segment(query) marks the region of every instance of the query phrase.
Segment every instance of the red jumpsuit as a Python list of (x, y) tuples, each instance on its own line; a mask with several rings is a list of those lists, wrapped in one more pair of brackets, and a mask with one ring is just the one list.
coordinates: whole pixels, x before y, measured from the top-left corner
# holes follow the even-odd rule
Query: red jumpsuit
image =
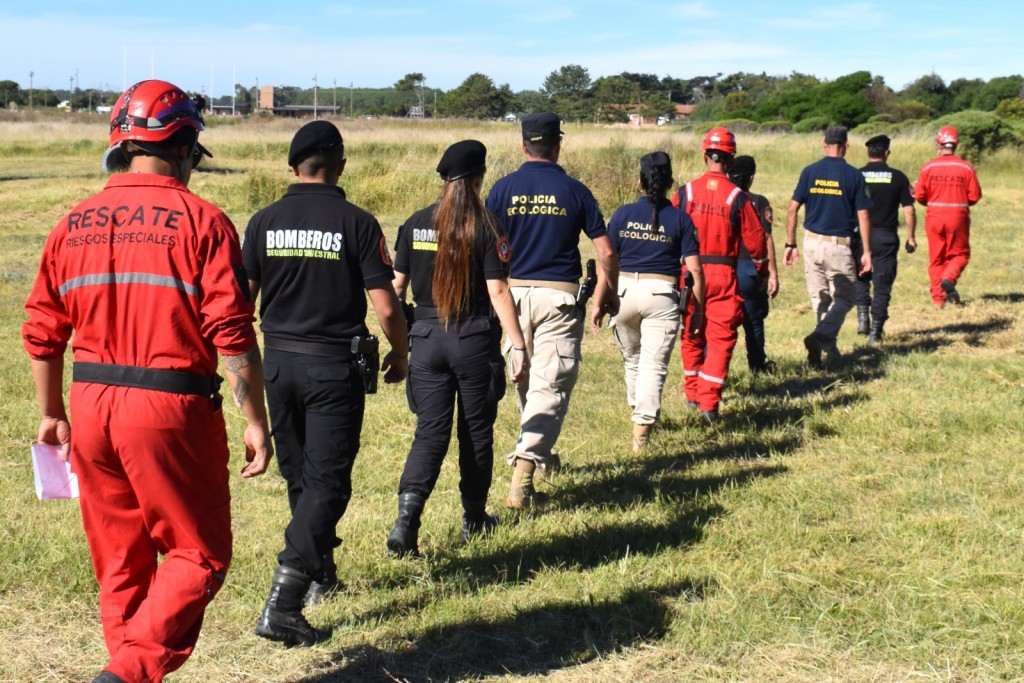
[(981, 199), (982, 192), (972, 165), (956, 155), (941, 155), (922, 166), (914, 191), (915, 199), (921, 204), (926, 206), (925, 227), (929, 248), (929, 269), (930, 289), (934, 304), (941, 305), (945, 303), (946, 295), (940, 284), (942, 280), (950, 280), (955, 286), (970, 257), (969, 235), (970, 229), (970, 207)]
[[(697, 228), (705, 287), (705, 333), (703, 338), (693, 338), (687, 333), (682, 334), (681, 351), (685, 381), (684, 390), (688, 401), (697, 402), (701, 411), (713, 411), (717, 409), (742, 320), (742, 299), (739, 295), (736, 274), (736, 260), (740, 252), (740, 240), (746, 247), (760, 276), (767, 275), (767, 252), (765, 234), (749, 196), (721, 173), (709, 172), (679, 189), (673, 198), (673, 204), (687, 210)], [(690, 315), (696, 302), (691, 301)]]
[[(196, 642), (206, 607), (223, 583), (231, 557), (230, 503), (227, 435), (219, 402), (210, 397), (76, 381), (70, 393), (71, 465), (78, 476), (83, 524), (100, 590), (99, 611), (111, 663), (105, 668), (129, 682), (160, 680), (187, 660)], [(46, 242), (36, 282), (25, 306), (29, 317), (22, 330), (25, 348), (35, 360), (63, 355), (71, 335), (75, 361), (171, 370), (209, 377), (217, 370), (217, 353), (239, 355), (256, 344), (253, 306), (245, 289), (237, 234), (229, 219), (217, 208), (193, 195), (175, 179), (145, 174), (122, 174), (111, 177), (103, 191), (78, 205), (54, 228)]]

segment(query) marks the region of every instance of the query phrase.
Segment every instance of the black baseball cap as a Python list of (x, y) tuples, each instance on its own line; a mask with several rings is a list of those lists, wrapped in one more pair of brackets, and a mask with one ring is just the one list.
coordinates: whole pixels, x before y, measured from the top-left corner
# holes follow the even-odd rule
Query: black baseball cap
[(734, 176), (747, 178), (753, 176), (756, 172), (756, 163), (754, 157), (747, 155), (736, 156), (729, 170), (729, 175)]
[(339, 130), (333, 123), (323, 120), (314, 120), (301, 127), (296, 133), (291, 142), (288, 157), (288, 165), (292, 167), (296, 166), (313, 154), (331, 151), (335, 149), (343, 149), (343, 140)]
[(825, 130), (824, 139), (825, 144), (832, 145), (842, 144), (846, 143), (848, 139), (847, 132), (847, 128), (843, 126), (838, 125), (829, 127)]
[(552, 112), (535, 112), (525, 117), (522, 122), (522, 134), (525, 141), (535, 142), (541, 140), (549, 140), (561, 138), (564, 134), (560, 128), (561, 121), (559, 116)]
[(656, 169), (660, 171), (663, 177), (668, 178), (672, 178), (672, 172), (671, 159), (667, 153), (660, 151), (656, 151), (645, 155), (640, 159), (640, 174), (649, 178)]
[(868, 139), (865, 144), (868, 149), (879, 149), (884, 151), (889, 149), (891, 140), (887, 135), (881, 134)]
[(484, 144), (476, 140), (463, 140), (448, 147), (441, 157), (436, 169), (444, 181), (454, 181), (484, 171), (486, 167), (486, 148)]

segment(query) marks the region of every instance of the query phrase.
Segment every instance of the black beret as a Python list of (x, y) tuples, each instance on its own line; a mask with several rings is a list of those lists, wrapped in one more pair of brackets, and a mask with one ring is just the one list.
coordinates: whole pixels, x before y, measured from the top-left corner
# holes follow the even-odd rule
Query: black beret
[(655, 169), (659, 169), (663, 177), (668, 178), (672, 178), (672, 172), (671, 159), (667, 153), (660, 151), (656, 151), (643, 156), (640, 161), (640, 172), (644, 177), (650, 177)]
[(878, 148), (884, 151), (889, 149), (891, 140), (887, 135), (881, 134), (882, 135), (877, 135), (867, 140), (865, 144), (867, 148)]
[(311, 155), (338, 149), (343, 149), (343, 141), (340, 132), (333, 123), (323, 120), (314, 120), (301, 127), (296, 133), (291, 142), (288, 157), (288, 165), (293, 167), (298, 165)]
[(831, 126), (825, 130), (824, 140), (825, 144), (832, 145), (847, 143), (847, 129), (845, 126)]
[(736, 156), (729, 170), (729, 175), (734, 176), (747, 178), (753, 176), (756, 172), (756, 163), (754, 157), (747, 155)]
[(454, 181), (484, 171), (486, 167), (486, 148), (484, 144), (476, 140), (463, 140), (448, 147), (442, 156), (436, 169), (444, 181)]
[(564, 134), (560, 129), (561, 120), (557, 114), (550, 112), (535, 112), (525, 117), (522, 122), (522, 132), (524, 141), (538, 141), (544, 139), (554, 139), (559, 138)]

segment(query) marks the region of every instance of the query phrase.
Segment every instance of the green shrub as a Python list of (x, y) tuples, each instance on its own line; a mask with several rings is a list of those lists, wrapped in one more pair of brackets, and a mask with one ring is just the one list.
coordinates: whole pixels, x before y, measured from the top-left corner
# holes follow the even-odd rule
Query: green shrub
[(746, 133), (753, 133), (757, 132), (760, 126), (758, 122), (747, 119), (738, 118), (726, 120), (719, 122), (716, 126), (724, 127), (735, 134)]
[(793, 129), (795, 133), (812, 133), (824, 131), (831, 123), (827, 117), (819, 116), (813, 116), (801, 120), (794, 124)]
[(1021, 144), (1020, 139), (1005, 121), (994, 113), (975, 110), (970, 110), (947, 115), (931, 123), (935, 131), (944, 126), (954, 126), (959, 133), (960, 143), (958, 150), (959, 155), (974, 162), (978, 161), (983, 154), (997, 151), (1005, 146)]
[(782, 120), (776, 120), (774, 121), (768, 121), (761, 124), (760, 125), (757, 132), (763, 134), (784, 134), (794, 132), (794, 126), (789, 122)]

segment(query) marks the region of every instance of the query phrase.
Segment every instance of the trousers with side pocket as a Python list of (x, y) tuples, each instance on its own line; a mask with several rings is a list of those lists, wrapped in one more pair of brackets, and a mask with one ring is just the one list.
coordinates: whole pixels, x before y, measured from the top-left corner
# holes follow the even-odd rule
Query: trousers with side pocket
[(510, 465), (518, 458), (530, 459), (544, 468), (561, 432), (572, 392), (578, 378), (584, 320), (583, 312), (576, 304), (575, 296), (554, 288), (533, 286), (511, 286), (512, 291), (530, 359), (529, 373), (516, 384), (516, 396), (521, 413), (520, 434), (514, 451), (506, 458)]
[(352, 494), (351, 473), (359, 447), (365, 403), (363, 384), (354, 360), (347, 358), (332, 358), (302, 354), (268, 348), (265, 353), (264, 370), (267, 400), (273, 431), (276, 455), (281, 473), (287, 484), (291, 518), (285, 529), (284, 548), (278, 555), (279, 564), (299, 570), (316, 579), (329, 573), (334, 548), (340, 544), (336, 528), (347, 507)]
[(410, 362), (406, 385), (408, 402), (417, 419), (415, 433), (399, 484), (399, 494), (416, 493), (426, 498), (433, 491), (450, 444), (453, 421), (456, 426), (459, 453), (460, 493), (466, 501), (485, 501), (491, 484), (493, 465), (493, 431), (498, 405), (505, 392), (505, 364), (500, 352), (500, 326), (485, 315), (451, 322), (446, 329), (437, 319), (416, 320), (410, 332)]
[[(738, 330), (742, 321), (742, 300), (739, 294), (735, 267), (723, 264), (703, 264), (705, 286), (704, 335), (697, 339), (684, 332), (681, 347), (681, 353), (684, 371), (684, 392), (688, 401), (697, 402), (701, 411), (717, 410), (727, 377), (733, 351), (738, 338)], [(688, 315), (692, 315), (697, 301), (691, 300)]]
[(631, 409), (631, 419), (634, 424), (645, 425), (654, 424), (659, 418), (663, 391), (669, 364), (680, 324), (678, 305), (679, 292), (676, 286), (663, 280), (638, 278), (619, 278), (620, 309), (613, 321), (613, 330), (624, 364), (627, 401)]
[(232, 554), (227, 436), (221, 407), (208, 397), (75, 381), (71, 387), (71, 464), (79, 480), (82, 520), (98, 582), (100, 618), (111, 662), (104, 668), (127, 681), (159, 681), (183, 664), (195, 647), (207, 606), (223, 584)]

